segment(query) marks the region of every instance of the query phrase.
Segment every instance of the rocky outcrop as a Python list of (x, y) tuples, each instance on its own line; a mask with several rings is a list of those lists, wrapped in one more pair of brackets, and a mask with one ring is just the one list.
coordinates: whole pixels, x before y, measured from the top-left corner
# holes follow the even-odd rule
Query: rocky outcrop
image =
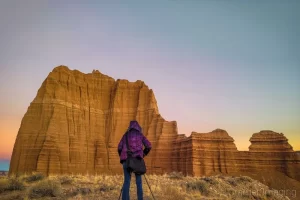
[(164, 171), (170, 167), (171, 145), (177, 134), (177, 127), (176, 122), (168, 122), (159, 114), (155, 97), (152, 90), (142, 81), (130, 82), (126, 80), (116, 80), (95, 70), (89, 74), (84, 74), (76, 70), (70, 70), (65, 66), (59, 66), (52, 71), (45, 80), (23, 118), (14, 147), (9, 173), (38, 171), (46, 174), (81, 173), (112, 173), (121, 172), (118, 154), (116, 149), (117, 145), (128, 126), (130, 120), (138, 120), (143, 129), (143, 133), (149, 138), (153, 146), (151, 153), (146, 159), (149, 172)]
[(279, 171), (285, 174), (290, 177), (300, 181), (300, 158), (297, 154), (297, 152), (294, 152), (292, 146), (288, 143), (288, 139), (284, 135), (283, 133), (277, 133), (269, 130), (265, 130), (258, 133), (254, 133), (250, 139), (251, 144), (249, 148), (250, 155), (252, 162), (252, 168), (255, 168), (267, 170), (274, 170)]
[[(253, 134), (250, 140), (251, 144), (248, 151), (237, 151), (233, 140), (226, 131), (218, 129), (210, 133), (193, 133), (189, 138), (182, 135), (177, 136), (177, 138), (174, 142), (174, 146), (178, 146), (173, 153), (173, 160), (172, 165), (174, 170), (182, 172), (187, 175), (206, 176), (220, 173), (233, 174), (240, 173), (255, 174), (259, 171), (266, 171), (269, 173), (273, 171), (280, 172), (296, 180), (300, 181), (300, 160), (299, 153), (294, 152), (286, 137), (282, 133), (278, 133), (271, 131), (263, 131)], [(180, 157), (180, 162), (175, 162), (175, 160), (179, 160)]]
[(288, 143), (288, 139), (281, 133), (280, 134), (272, 131), (260, 131), (259, 133), (255, 133), (250, 139), (251, 144), (249, 148), (249, 151), (254, 152), (293, 152), (293, 150), (292, 146)]
[(188, 175), (194, 175), (198, 176), (203, 175), (209, 175), (215, 173), (227, 173), (232, 170), (234, 160), (233, 157), (233, 153), (237, 151), (233, 138), (229, 136), (225, 130), (218, 129), (208, 133), (199, 133), (193, 132), (190, 137), (178, 136), (174, 143), (174, 146), (177, 146), (172, 156), (178, 159), (174, 159), (173, 166), (173, 170), (183, 172)]
[(159, 113), (154, 93), (143, 81), (130, 82), (126, 80), (116, 80), (95, 70), (91, 73), (84, 74), (76, 70), (71, 70), (64, 66), (59, 66), (50, 73), (43, 83), (23, 118), (16, 140), (10, 166), (10, 173), (23, 173), (36, 171), (49, 174), (79, 173), (83, 174), (110, 173), (121, 173), (122, 170), (117, 152), (117, 145), (128, 126), (130, 120), (137, 120), (141, 125), (143, 132), (152, 143), (153, 148), (146, 160), (148, 173), (163, 173), (175, 171), (180, 171), (187, 175), (199, 176), (220, 173), (252, 173), (256, 170), (280, 171), (293, 179), (300, 180), (300, 153), (294, 152), (285, 135), (269, 131), (263, 131), (253, 134), (249, 151), (238, 151), (233, 140), (225, 130), (218, 129), (208, 133), (199, 133), (193, 132), (189, 137), (177, 134), (177, 122), (167, 122)]

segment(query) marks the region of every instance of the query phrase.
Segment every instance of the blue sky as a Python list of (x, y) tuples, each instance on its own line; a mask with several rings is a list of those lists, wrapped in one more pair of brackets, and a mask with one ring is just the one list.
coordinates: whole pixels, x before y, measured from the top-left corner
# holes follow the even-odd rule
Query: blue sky
[(177, 120), (179, 132), (189, 135), (191, 131), (208, 132), (216, 128), (224, 128), (235, 139), (237, 147), (242, 150), (248, 150), (249, 139), (253, 133), (266, 129), (284, 133), (296, 149), (300, 149), (300, 41), (299, 36), (300, 2), (295, 0), (285, 1), (274, 0), (264, 1), (237, 1), (198, 0), (104, 1), (45, 1), (41, 0), (13, 1), (4, 0), (0, 2), (0, 91), (2, 95), (0, 114), (0, 134), (7, 137), (11, 145), (5, 147), (0, 157), (9, 157), (21, 120), (42, 82), (54, 67), (62, 64), (86, 73), (96, 69), (116, 79), (121, 78), (133, 81), (140, 79), (153, 89), (157, 99), (160, 112), (167, 120)]
[(0, 171), (8, 171), (9, 167), (9, 160), (0, 160)]

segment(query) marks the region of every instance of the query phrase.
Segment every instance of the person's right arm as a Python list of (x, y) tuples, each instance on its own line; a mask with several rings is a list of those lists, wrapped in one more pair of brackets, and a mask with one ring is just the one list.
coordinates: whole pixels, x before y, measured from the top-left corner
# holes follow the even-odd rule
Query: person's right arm
[(118, 153), (120, 157), (120, 155), (123, 147), (124, 139), (123, 140), (124, 136), (123, 136), (120, 141), (118, 145)]

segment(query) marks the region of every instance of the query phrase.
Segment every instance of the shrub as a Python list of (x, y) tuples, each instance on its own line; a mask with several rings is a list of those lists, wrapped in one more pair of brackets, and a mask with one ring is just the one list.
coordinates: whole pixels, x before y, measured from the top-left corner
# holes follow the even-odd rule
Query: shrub
[(162, 188), (163, 195), (162, 199), (167, 200), (175, 200), (173, 199), (180, 200), (185, 200), (185, 194), (183, 193), (177, 188), (173, 186), (166, 186)]
[(198, 190), (202, 193), (200, 194), (207, 195), (209, 194), (209, 185), (205, 182), (207, 181), (202, 180), (198, 180), (196, 181), (188, 182), (187, 185), (187, 189), (190, 190)]
[(23, 192), (19, 191), (12, 191), (14, 192), (10, 192), (3, 195), (1, 195), (1, 200), (24, 200), (24, 197)]
[(172, 172), (169, 174), (169, 178), (179, 179), (183, 179), (184, 177), (183, 173), (181, 172)]
[(246, 176), (242, 176), (238, 178), (240, 180), (238, 181), (245, 182), (251, 182), (252, 180), (250, 177)]
[(64, 190), (64, 195), (65, 193), (66, 197), (72, 197), (78, 195), (80, 191), (79, 192), (78, 188), (72, 187)]
[(25, 188), (24, 184), (20, 179), (15, 177), (12, 177), (8, 179), (8, 184), (6, 188), (4, 189), (10, 191), (19, 190), (23, 190)]
[(83, 194), (81, 195), (86, 195), (92, 192), (90, 188), (85, 187), (81, 187), (77, 189), (78, 193)]
[(236, 193), (234, 189), (230, 188), (226, 188), (225, 192), (226, 190), (226, 194), (227, 193), (231, 195), (234, 195)]
[(6, 189), (9, 183), (9, 180), (7, 179), (0, 179), (0, 193), (4, 192)]
[(41, 173), (38, 173), (37, 172), (33, 173), (33, 174), (28, 176), (24, 178), (26, 182), (33, 182), (38, 181), (44, 179), (45, 176)]
[(37, 183), (30, 188), (28, 194), (29, 198), (34, 198), (47, 197), (56, 197), (61, 195), (62, 193), (62, 191), (61, 184), (57, 181), (50, 180), (46, 179), (47, 180), (43, 180)]
[(239, 182), (234, 178), (229, 178), (227, 181), (230, 185), (235, 186), (237, 186), (237, 182)]
[(240, 183), (250, 182), (253, 180), (249, 177), (245, 176), (240, 176), (242, 177), (231, 177), (227, 179), (227, 181), (230, 185), (235, 186), (236, 186)]
[(224, 180), (227, 178), (223, 175), (221, 174), (220, 174), (216, 176), (218, 177), (217, 178)]
[[(242, 193), (242, 198), (251, 198), (253, 196), (248, 192), (244, 192), (246, 193)], [(256, 199), (256, 198), (255, 197), (255, 199)]]
[(214, 185), (218, 184), (218, 180), (217, 182), (214, 178), (209, 177), (205, 177), (204, 179), (203, 177), (203, 180), (212, 185)]
[(73, 181), (73, 179), (69, 176), (64, 175), (64, 176), (59, 177), (59, 180), (61, 184), (71, 184)]
[(266, 194), (267, 199), (268, 198), (269, 198), (273, 197), (272, 193), (268, 192)]
[(116, 185), (115, 184), (111, 184), (107, 182), (101, 182), (100, 184), (99, 182), (99, 186), (98, 190), (103, 192), (112, 191), (110, 190), (115, 190), (116, 189)]

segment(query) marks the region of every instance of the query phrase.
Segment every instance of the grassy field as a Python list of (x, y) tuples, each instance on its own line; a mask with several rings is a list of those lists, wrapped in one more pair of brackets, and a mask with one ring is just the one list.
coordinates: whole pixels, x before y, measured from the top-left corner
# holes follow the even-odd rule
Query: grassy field
[[(112, 176), (106, 175), (99, 175), (95, 176), (87, 175), (65, 175), (44, 177), (41, 173), (34, 173), (30, 175), (14, 176), (4, 176), (0, 177), (0, 200), (31, 199), (81, 199), (94, 200), (98, 199), (109, 200), (118, 200), (123, 182), (123, 175), (117, 175)], [(178, 173), (172, 173), (163, 175), (147, 175), (148, 181), (156, 200), (175, 200), (208, 199), (266, 199), (279, 200), (288, 198), (281, 195), (278, 191), (269, 189), (267, 186), (246, 176), (241, 176), (237, 177), (220, 175), (209, 177), (185, 177)], [(147, 200), (153, 199), (144, 176), (143, 181), (144, 199)], [(135, 177), (132, 175), (130, 193), (132, 200), (136, 199), (136, 192)]]

